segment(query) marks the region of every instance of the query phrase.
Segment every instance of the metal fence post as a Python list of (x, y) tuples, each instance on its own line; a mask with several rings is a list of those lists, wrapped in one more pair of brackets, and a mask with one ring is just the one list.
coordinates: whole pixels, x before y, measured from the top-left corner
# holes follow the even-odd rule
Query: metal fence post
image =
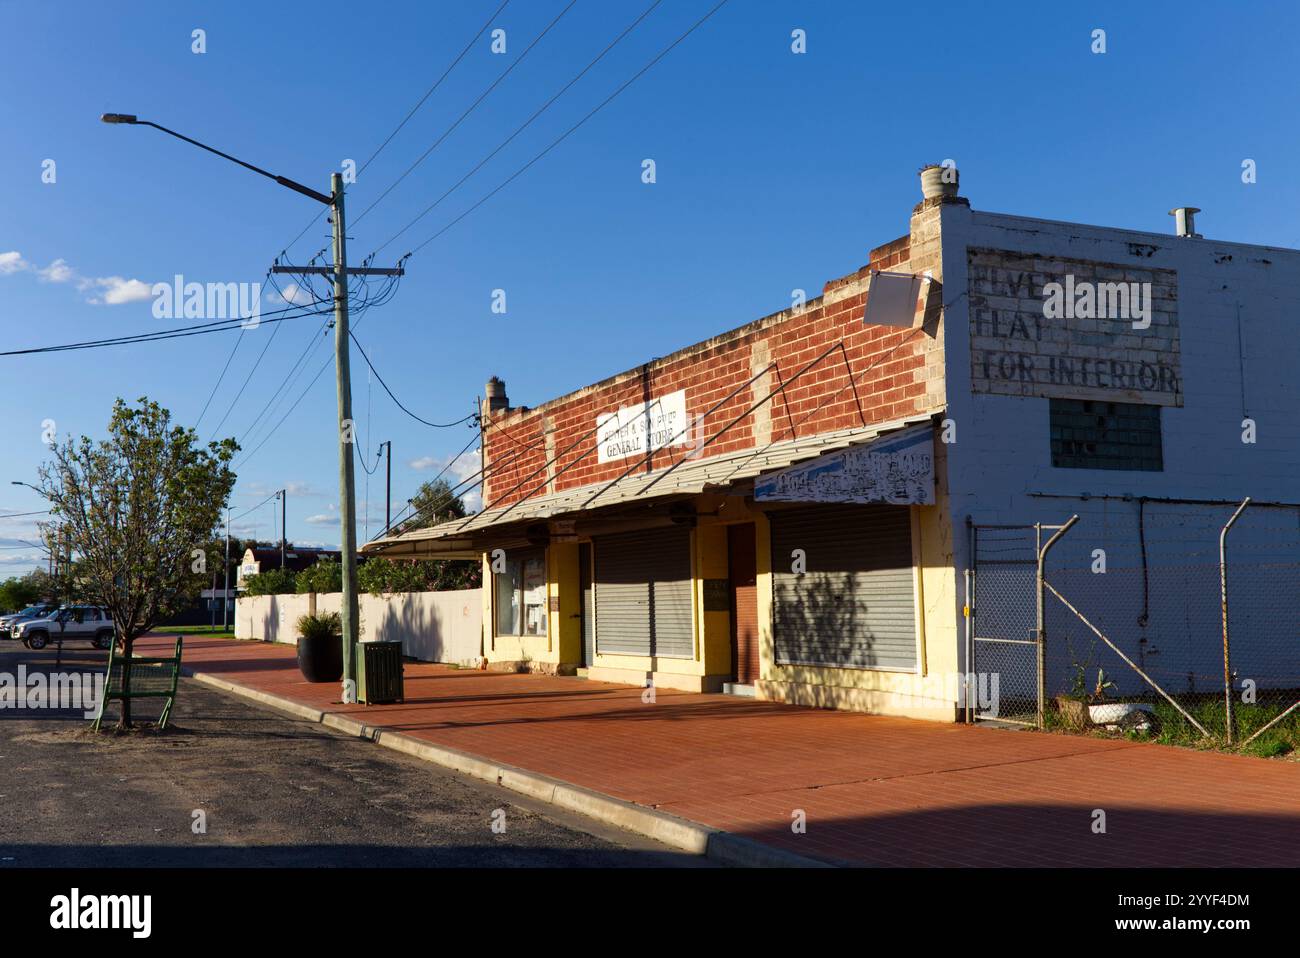
[(1224, 671), (1225, 725), (1226, 744), (1232, 745), (1234, 735), (1234, 723), (1230, 658), (1226, 541), (1228, 532), (1252, 500), (1247, 496), (1241, 503), (1226, 524), (1222, 527), (1219, 539), (1223, 648)]
[(962, 679), (964, 719), (968, 725), (974, 722), (974, 712), (970, 698), (969, 684), (975, 671), (974, 654), (974, 638), (975, 568), (976, 530), (969, 514), (966, 519), (968, 537), (968, 556), (965, 580), (966, 598), (964, 612), (965, 642), (965, 659)]
[[(1045, 561), (1047, 554), (1056, 542), (1078, 521), (1079, 517), (1075, 514), (1061, 526), (1056, 527), (1057, 531), (1044, 543), (1038, 549), (1036, 579), (1037, 607), (1036, 612), (1037, 668), (1037, 726), (1041, 731), (1045, 726), (1046, 676), (1045, 580), (1044, 575)], [(1040, 536), (1042, 528), (1053, 528), (1035, 524)]]

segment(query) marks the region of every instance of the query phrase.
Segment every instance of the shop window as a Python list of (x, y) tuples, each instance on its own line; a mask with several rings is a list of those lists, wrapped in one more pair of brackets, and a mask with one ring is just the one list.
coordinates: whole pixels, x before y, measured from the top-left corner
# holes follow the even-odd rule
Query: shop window
[(504, 572), (494, 574), (493, 579), (495, 606), (495, 634), (541, 636), (547, 633), (547, 584), (544, 552), (532, 551), (506, 557)]
[(1050, 402), (1050, 441), (1053, 466), (1063, 468), (1163, 471), (1160, 406), (1111, 402), (1052, 398)]

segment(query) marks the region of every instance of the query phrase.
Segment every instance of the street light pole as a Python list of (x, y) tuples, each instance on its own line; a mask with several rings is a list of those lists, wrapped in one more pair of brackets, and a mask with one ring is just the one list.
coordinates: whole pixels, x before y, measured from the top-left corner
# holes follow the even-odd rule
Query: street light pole
[[(131, 114), (104, 113), (100, 116), (104, 123), (149, 126), (230, 161), (330, 207), (332, 211), (334, 262), (332, 267), (299, 267), (274, 265), (271, 272), (326, 275), (332, 278), (335, 304), (335, 355), (338, 415), (340, 470), (340, 513), (342, 528), (342, 569), (343, 589), (341, 618), (344, 659), (343, 698), (345, 702), (355, 702), (354, 659), (359, 627), (356, 583), (355, 492), (352, 459), (353, 424), (351, 414), (347, 281), (348, 275), (402, 276), (403, 268), (349, 268), (346, 261), (346, 236), (344, 218), (344, 193), (342, 175), (334, 172), (331, 178), (331, 194), (327, 196), (295, 181), (260, 168), (184, 135)], [(282, 539), (282, 566), (285, 551)]]
[[(53, 581), (58, 582), (55, 578), (56, 558), (56, 553), (59, 549), (59, 543), (51, 541), (45, 551), (47, 551), (47, 576)], [(48, 499), (43, 491), (38, 487), (26, 482), (14, 480), (10, 484), (26, 487), (34, 491), (43, 498)]]

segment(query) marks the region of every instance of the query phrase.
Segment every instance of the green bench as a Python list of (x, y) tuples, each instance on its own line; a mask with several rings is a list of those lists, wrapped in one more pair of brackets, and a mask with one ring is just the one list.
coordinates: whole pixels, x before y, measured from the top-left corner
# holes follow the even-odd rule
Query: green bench
[(176, 696), (182, 656), (182, 637), (177, 636), (174, 655), (165, 657), (119, 656), (116, 643), (111, 647), (103, 695), (92, 728), (98, 732), (108, 702), (115, 699), (121, 701), (129, 699), (163, 698), (167, 700), (158, 722), (158, 728), (165, 729)]

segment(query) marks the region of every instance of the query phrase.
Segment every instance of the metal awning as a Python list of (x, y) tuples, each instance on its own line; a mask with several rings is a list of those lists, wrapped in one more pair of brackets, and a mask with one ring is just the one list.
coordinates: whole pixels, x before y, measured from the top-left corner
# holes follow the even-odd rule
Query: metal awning
[(391, 558), (478, 558), (487, 544), (500, 545), (523, 538), (523, 527), (540, 521), (609, 511), (614, 507), (656, 502), (706, 492), (723, 492), (765, 473), (832, 451), (873, 441), (882, 435), (931, 421), (932, 413), (908, 418), (772, 443), (763, 447), (707, 457), (647, 473), (634, 473), (611, 485), (606, 481), (531, 498), (521, 503), (491, 508), (472, 516), (369, 542), (360, 549), (363, 554)]

